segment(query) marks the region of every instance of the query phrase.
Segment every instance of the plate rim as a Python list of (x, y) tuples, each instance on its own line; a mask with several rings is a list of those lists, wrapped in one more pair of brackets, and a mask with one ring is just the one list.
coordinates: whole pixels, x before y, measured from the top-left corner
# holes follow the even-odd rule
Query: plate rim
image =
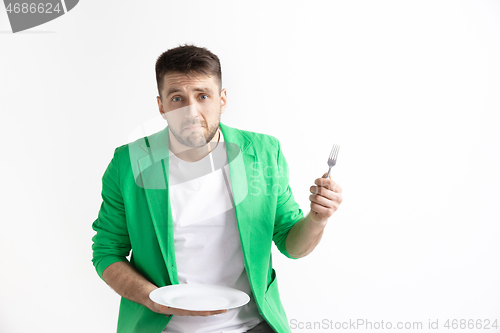
[[(186, 284), (176, 284), (159, 287), (151, 292), (150, 291), (149, 297), (152, 301), (161, 305), (184, 310), (191, 311), (208, 311), (227, 310), (237, 308), (246, 305), (250, 300), (250, 296), (245, 292), (238, 289), (226, 286), (210, 284), (192, 283)], [(156, 298), (155, 295), (159, 295), (169, 289), (176, 288), (185, 288), (191, 286), (200, 286), (204, 288), (208, 288), (213, 287), (220, 289), (225, 289), (232, 292), (240, 293), (244, 298), (245, 296), (245, 301), (239, 302), (233, 305), (227, 307), (221, 308), (211, 308), (195, 309), (183, 307), (174, 306), (170, 303), (164, 300), (160, 303), (157, 299), (153, 299), (153, 297)]]

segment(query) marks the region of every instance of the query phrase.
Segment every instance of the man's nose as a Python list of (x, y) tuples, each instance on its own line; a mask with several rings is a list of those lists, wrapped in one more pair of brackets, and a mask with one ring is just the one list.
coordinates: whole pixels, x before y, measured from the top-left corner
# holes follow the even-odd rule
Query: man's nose
[(190, 101), (190, 103), (186, 108), (186, 116), (188, 116), (191, 118), (197, 117), (199, 114), (197, 106), (195, 102)]

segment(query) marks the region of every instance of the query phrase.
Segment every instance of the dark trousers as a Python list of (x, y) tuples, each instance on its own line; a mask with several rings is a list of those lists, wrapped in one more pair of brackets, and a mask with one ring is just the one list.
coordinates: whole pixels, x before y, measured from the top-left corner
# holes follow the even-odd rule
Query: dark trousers
[(249, 333), (275, 333), (275, 332), (268, 324), (265, 320), (263, 321), (253, 328), (247, 331)]

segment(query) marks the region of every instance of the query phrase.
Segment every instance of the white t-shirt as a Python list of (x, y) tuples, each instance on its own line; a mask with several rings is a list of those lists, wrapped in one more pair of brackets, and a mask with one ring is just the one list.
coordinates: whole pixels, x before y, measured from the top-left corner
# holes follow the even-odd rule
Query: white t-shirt
[(223, 135), (219, 128), (219, 142), (215, 149), (201, 160), (194, 162), (185, 162), (170, 152), (169, 159), (169, 186), (174, 230), (173, 232), (179, 284), (197, 283), (226, 286), (238, 289), (250, 295), (250, 302), (244, 306), (234, 309), (230, 309), (225, 313), (213, 316), (173, 316), (163, 332), (173, 333), (182, 332), (196, 333), (207, 332), (242, 333), (255, 326), (263, 320), (253, 297), (244, 265), (244, 261), (234, 208), (231, 197), (229, 170)]

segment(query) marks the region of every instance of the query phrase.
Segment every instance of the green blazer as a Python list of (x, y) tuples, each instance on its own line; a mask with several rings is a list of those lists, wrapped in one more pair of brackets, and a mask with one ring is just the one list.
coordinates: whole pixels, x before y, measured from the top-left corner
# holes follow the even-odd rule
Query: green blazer
[[(93, 238), (93, 263), (98, 274), (102, 278), (103, 271), (113, 262), (126, 261), (131, 250), (130, 262), (144, 277), (159, 287), (178, 283), (173, 236), (173, 226), (169, 194), (169, 169), (168, 126), (161, 131), (117, 148), (102, 178), (102, 203), (97, 217), (92, 226), (96, 233)], [(219, 123), (225, 142), (235, 211), (244, 259), (244, 264), (255, 300), (261, 315), (276, 332), (291, 332), (285, 312), (280, 299), (275, 271), (272, 267), (271, 246), (273, 241), (281, 253), (290, 258), (285, 246), (285, 241), (291, 227), (303, 218), (303, 213), (296, 202), (289, 185), (288, 168), (285, 158), (281, 152), (279, 141), (273, 136), (236, 129)], [(171, 318), (154, 312), (143, 306), (122, 297), (119, 312), (117, 332), (154, 333), (163, 331)]]

